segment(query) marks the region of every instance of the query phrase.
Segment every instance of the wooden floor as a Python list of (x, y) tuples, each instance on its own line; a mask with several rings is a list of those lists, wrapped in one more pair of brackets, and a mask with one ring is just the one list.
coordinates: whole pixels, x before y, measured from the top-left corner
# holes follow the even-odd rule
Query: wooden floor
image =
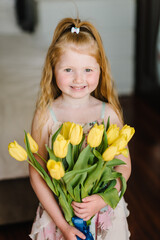
[(159, 206), (160, 202), (160, 113), (149, 105), (143, 100), (136, 98), (122, 98), (121, 101), (122, 107), (123, 105), (125, 119), (127, 123), (135, 127), (136, 133), (129, 145), (132, 161), (132, 174), (130, 179), (128, 182), (128, 188), (125, 197), (128, 203), (128, 207), (130, 211), (130, 215), (128, 219), (130, 229), (131, 233), (131, 240), (160, 240), (160, 210)]
[[(128, 203), (128, 207), (130, 211), (130, 215), (128, 219), (129, 226), (131, 234), (131, 240), (160, 240), (160, 207), (159, 209), (160, 201), (160, 114), (143, 100), (138, 98), (130, 97), (121, 97), (121, 102), (124, 112), (125, 122), (135, 127), (136, 133), (129, 145), (132, 161), (132, 173), (125, 196), (125, 198)], [(28, 223), (11, 225), (7, 226), (0, 226), (0, 240), (29, 240), (28, 233), (30, 232), (31, 222)]]

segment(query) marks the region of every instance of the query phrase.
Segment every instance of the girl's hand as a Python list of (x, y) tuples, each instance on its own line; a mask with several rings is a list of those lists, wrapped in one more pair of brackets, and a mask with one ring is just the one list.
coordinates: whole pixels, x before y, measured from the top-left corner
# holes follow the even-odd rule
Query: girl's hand
[(82, 239), (86, 239), (85, 235), (77, 229), (76, 228), (69, 225), (65, 228), (61, 229), (61, 231), (63, 235), (65, 240), (77, 240), (77, 237), (76, 236), (80, 237)]
[(82, 199), (82, 203), (75, 202), (73, 201), (71, 205), (72, 205), (75, 215), (81, 218), (85, 221), (87, 221), (99, 211), (104, 207), (106, 206), (106, 204), (102, 198), (99, 195), (95, 194), (94, 195), (86, 197), (87, 198)]

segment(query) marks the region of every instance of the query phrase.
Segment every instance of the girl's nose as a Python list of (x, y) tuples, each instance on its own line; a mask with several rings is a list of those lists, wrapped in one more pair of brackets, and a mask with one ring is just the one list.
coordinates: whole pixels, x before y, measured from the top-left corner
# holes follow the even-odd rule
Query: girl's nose
[(74, 83), (82, 83), (83, 81), (83, 74), (80, 72), (76, 72), (74, 76), (74, 81), (73, 79)]

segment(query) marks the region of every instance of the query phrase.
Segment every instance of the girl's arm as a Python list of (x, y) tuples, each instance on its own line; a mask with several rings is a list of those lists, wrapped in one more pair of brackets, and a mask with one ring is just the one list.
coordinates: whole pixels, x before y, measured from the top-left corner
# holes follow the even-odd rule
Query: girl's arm
[[(130, 154), (126, 159), (126, 156), (125, 158), (122, 154), (115, 157), (125, 162), (127, 164), (125, 165), (120, 165), (115, 167), (115, 170), (118, 172), (122, 173), (122, 174), (126, 181), (127, 182), (131, 174), (131, 161)], [(110, 123), (113, 124), (117, 124), (118, 127), (120, 127), (120, 130), (123, 126), (123, 124), (122, 123), (115, 112), (109, 104), (108, 105), (109, 110), (108, 113), (110, 117)], [(121, 189), (121, 182), (119, 178), (115, 187), (116, 189), (117, 187), (118, 193)], [(107, 118), (108, 120), (108, 115)]]
[[(57, 227), (60, 229), (66, 240), (74, 240), (76, 236), (76, 235), (83, 239), (85, 239), (85, 238), (84, 234), (79, 231), (75, 228), (70, 226), (66, 221), (64, 217), (56, 200), (55, 199), (53, 194), (45, 182), (34, 168), (30, 165), (29, 167), (30, 181), (33, 188), (39, 200), (44, 208), (50, 216)], [(45, 144), (48, 144), (49, 131), (48, 130), (48, 124), (45, 125), (42, 130), (41, 134), (41, 136), (37, 130), (37, 126), (39, 115), (40, 114), (36, 113), (32, 124), (32, 130), (31, 132), (32, 136), (37, 143), (39, 147), (39, 149), (38, 153), (45, 159), (47, 159), (48, 155), (48, 153), (45, 147)], [(38, 157), (35, 155), (36, 158), (44, 168), (45, 170), (46, 168), (44, 162)]]

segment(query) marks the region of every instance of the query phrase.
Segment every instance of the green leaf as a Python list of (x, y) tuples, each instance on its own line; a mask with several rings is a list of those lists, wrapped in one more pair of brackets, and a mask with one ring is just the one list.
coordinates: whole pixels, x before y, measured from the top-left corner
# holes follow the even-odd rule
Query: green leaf
[(50, 177), (46, 172), (39, 162), (36, 159), (32, 153), (30, 147), (26, 131), (25, 134), (25, 138), (26, 150), (29, 158), (32, 164), (31, 165), (35, 167), (36, 170), (37, 168), (37, 172), (41, 172), (41, 176), (43, 176), (43, 178), (46, 182), (47, 184), (54, 193), (55, 193), (55, 189)]
[(101, 191), (105, 189), (107, 192), (108, 188), (108, 186), (106, 189), (107, 184), (112, 181), (114, 180), (115, 183), (116, 180), (114, 179), (116, 179), (122, 176), (122, 174), (118, 172), (114, 171), (108, 167), (105, 167), (100, 178), (98, 183), (93, 187), (93, 193), (101, 192)]
[(107, 136), (105, 129), (104, 129), (103, 142), (103, 148), (101, 153), (103, 153), (106, 149), (108, 147), (108, 143)]
[(87, 192), (88, 192), (89, 194), (92, 189), (96, 181), (99, 180), (102, 169), (103, 163), (104, 162), (100, 161), (96, 164), (95, 163), (96, 167), (97, 168), (92, 169), (92, 171), (88, 172), (88, 175), (86, 180), (84, 184), (84, 187)]
[(104, 161), (101, 154), (94, 148), (93, 150), (93, 154), (101, 161), (104, 162)]
[[(78, 182), (77, 186), (75, 186), (74, 193), (76, 203), (77, 201), (81, 201), (82, 195), (85, 193), (83, 192), (82, 194), (82, 189), (80, 189), (84, 186), (84, 182), (87, 176), (87, 172), (86, 172), (80, 175), (80, 177), (79, 184)], [(79, 193), (77, 192), (78, 190), (79, 189)], [(78, 189), (77, 187), (78, 185), (79, 187)]]
[(85, 179), (86, 179), (87, 173), (88, 172), (84, 172), (84, 173), (77, 174), (67, 183), (66, 184), (66, 188), (67, 190), (74, 200), (74, 201), (79, 202), (81, 201), (81, 193), (80, 188), (81, 190), (81, 184), (82, 186)]
[(114, 209), (117, 205), (120, 199), (119, 200), (119, 195), (117, 189), (113, 188), (111, 190), (103, 192), (104, 193), (97, 193), (98, 195), (102, 197), (106, 204), (110, 205), (112, 209), (113, 208)]
[(73, 208), (69, 204), (67, 200), (66, 196), (63, 191), (62, 191), (60, 187), (59, 186), (59, 190), (60, 194), (58, 199), (61, 206), (63, 210), (65, 217), (66, 221), (70, 223), (71, 223), (71, 220), (74, 215)]
[(122, 175), (120, 178), (122, 185), (121, 189), (120, 198), (121, 199), (125, 192), (127, 187), (126, 181), (124, 177)]
[(90, 158), (93, 154), (91, 151), (91, 149), (89, 145), (87, 145), (87, 147), (83, 149), (79, 155), (79, 156), (73, 168), (73, 170), (77, 170), (81, 169), (89, 167), (88, 166), (88, 162)]
[(66, 173), (67, 172), (73, 168), (73, 164), (72, 155), (72, 147), (71, 143), (69, 143), (68, 148), (67, 157), (66, 155), (66, 160), (68, 164), (68, 168), (66, 169)]
[(63, 124), (62, 124), (58, 130), (56, 131), (52, 137), (52, 142), (51, 140), (52, 144), (51, 146), (52, 148), (53, 151), (53, 144), (56, 139), (62, 128)]
[(35, 167), (36, 165), (36, 160), (34, 156), (31, 151), (30, 146), (28, 139), (28, 137), (26, 131), (24, 131), (25, 133), (25, 140), (26, 150), (29, 158), (32, 163), (32, 165), (33, 163)]
[(77, 145), (73, 145), (72, 148), (72, 158), (73, 164), (75, 164), (77, 160), (79, 152), (79, 146)]
[(46, 145), (45, 145), (47, 150), (49, 154), (49, 158), (58, 162), (59, 160), (60, 159), (56, 157), (52, 149), (51, 149)]
[(110, 117), (109, 115), (107, 122), (106, 131), (107, 131), (110, 125)]
[(110, 168), (106, 167), (102, 173), (102, 174), (98, 183), (95, 187), (94, 185), (93, 192), (94, 193), (100, 192), (106, 185), (107, 185), (109, 181), (113, 180), (114, 178), (112, 174), (112, 172)]
[(114, 180), (111, 180), (106, 189), (106, 192), (110, 190), (115, 187), (116, 183), (117, 183), (116, 179), (112, 179)]
[(72, 185), (68, 184), (66, 184), (66, 188), (68, 192), (73, 200), (75, 199), (74, 195), (74, 191)]
[(109, 167), (113, 167), (118, 165), (122, 165), (125, 164), (123, 165), (127, 164), (123, 161), (119, 159), (114, 159), (112, 160), (107, 162), (106, 166)]
[(59, 182), (57, 180), (52, 178), (52, 182), (54, 186), (55, 190), (54, 192), (57, 197), (59, 197), (59, 193), (60, 194), (58, 190), (59, 186), (58, 188)]
[(77, 202), (81, 202), (81, 193), (80, 184), (79, 184), (74, 188), (74, 193), (76, 203)]
[(93, 166), (83, 169), (73, 170), (66, 173), (65, 174), (63, 178), (63, 180), (64, 180), (66, 184), (70, 182), (76, 175), (82, 173), (87, 172), (87, 173), (91, 171), (96, 168), (97, 164), (94, 164)]
[(79, 145), (78, 144), (79, 148), (79, 153), (81, 151), (82, 145), (85, 139), (85, 135), (84, 133), (81, 141)]
[(84, 187), (83, 183), (82, 185), (81, 183), (81, 199), (82, 199), (88, 196), (88, 193)]

